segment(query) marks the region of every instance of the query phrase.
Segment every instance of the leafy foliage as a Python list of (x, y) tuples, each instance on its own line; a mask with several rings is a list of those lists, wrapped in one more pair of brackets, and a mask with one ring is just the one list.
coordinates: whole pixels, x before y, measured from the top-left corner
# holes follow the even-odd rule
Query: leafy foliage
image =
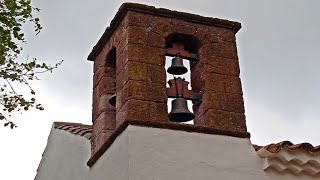
[[(18, 56), (23, 50), (19, 44), (26, 43), (25, 36), (21, 27), (26, 23), (32, 23), (34, 26), (34, 30), (36, 34), (40, 33), (42, 26), (40, 25), (39, 18), (33, 16), (33, 13), (41, 10), (32, 6), (30, 0), (0, 0), (0, 106), (2, 106), (2, 112), (0, 112), (0, 120), (5, 120), (4, 125), (12, 128), (16, 127), (16, 124), (10, 120), (13, 112), (20, 112), (27, 111), (31, 108), (42, 110), (44, 109), (42, 105), (36, 102), (34, 89), (31, 87), (29, 82), (33, 80), (39, 80), (37, 75), (41, 73), (49, 72), (61, 65), (62, 61), (52, 66), (45, 63), (39, 63), (36, 58), (28, 59), (25, 62), (19, 61)], [(31, 98), (27, 99), (24, 95), (19, 93), (14, 86), (16, 82), (27, 86), (30, 91)]]

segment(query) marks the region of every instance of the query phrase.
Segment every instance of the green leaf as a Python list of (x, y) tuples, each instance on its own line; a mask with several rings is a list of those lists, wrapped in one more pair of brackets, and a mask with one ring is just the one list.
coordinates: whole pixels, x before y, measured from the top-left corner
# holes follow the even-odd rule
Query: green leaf
[(20, 87), (15, 87), (17, 82), (30, 89), (31, 95), (35, 95), (35, 90), (33, 90), (29, 81), (38, 80), (37, 75), (51, 71), (61, 65), (61, 61), (53, 66), (40, 62), (36, 58), (27, 59), (27, 61), (18, 59), (19, 55), (23, 50), (20, 44), (26, 43), (24, 31), (22, 27), (28, 22), (33, 23), (34, 33), (37, 34), (41, 31), (42, 27), (40, 23), (40, 19), (33, 14), (36, 11), (40, 11), (40, 9), (31, 5), (31, 0), (0, 0), (0, 74), (0, 79), (6, 84), (0, 85), (0, 90), (1, 94), (0, 98), (3, 114), (0, 112), (0, 120), (6, 120), (5, 126), (10, 126), (10, 128), (18, 127), (14, 123), (7, 120), (12, 117), (13, 112), (20, 112), (27, 111), (33, 108), (40, 110), (44, 110), (41, 104), (37, 103), (35, 98), (33, 98), (29, 101), (24, 98), (25, 94), (21, 95), (19, 91), (28, 94), (28, 91), (23, 91)]
[(15, 31), (20, 31), (21, 29), (21, 28), (17, 26), (12, 29)]

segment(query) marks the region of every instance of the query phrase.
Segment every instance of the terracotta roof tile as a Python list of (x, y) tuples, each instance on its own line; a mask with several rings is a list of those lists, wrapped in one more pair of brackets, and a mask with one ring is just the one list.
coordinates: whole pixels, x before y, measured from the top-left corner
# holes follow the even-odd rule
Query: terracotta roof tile
[[(283, 141), (281, 142), (264, 146), (261, 146), (253, 144), (255, 151), (260, 151), (258, 150), (264, 149), (271, 153), (277, 153), (284, 149), (286, 150), (295, 151), (299, 150), (304, 152), (313, 153), (320, 152), (320, 145), (316, 146), (313, 146), (313, 145), (309, 143), (305, 143), (293, 144), (292, 142), (288, 141)], [(73, 134), (79, 135), (84, 137), (88, 139), (90, 139), (92, 135), (92, 126), (79, 123), (61, 122), (55, 122), (54, 124), (54, 128), (67, 131)]]
[(86, 133), (82, 136), (88, 139), (91, 139), (92, 135), (92, 133), (90, 132), (88, 133)]
[(87, 125), (79, 123), (60, 122), (55, 122), (54, 124), (54, 128), (62, 130), (67, 131), (73, 134), (82, 136), (89, 140), (91, 140), (90, 139), (92, 135), (92, 127), (91, 125)]
[(87, 133), (92, 133), (92, 130), (90, 129), (80, 129), (82, 130), (76, 133), (78, 134), (82, 136), (83, 136)]
[(73, 133), (81, 135), (78, 133), (82, 131), (85, 129), (79, 128), (78, 128), (74, 130)]
[(80, 127), (70, 127), (68, 130), (68, 131), (73, 133), (76, 134), (76, 130), (81, 129)]
[(71, 127), (67, 125), (63, 125), (62, 127), (61, 125), (59, 129), (66, 130), (70, 128)]
[(292, 142), (288, 141), (283, 141), (275, 144), (271, 144), (264, 146), (253, 145), (253, 146), (257, 152), (258, 151), (262, 149), (264, 149), (270, 152), (271, 153), (277, 153), (284, 149), (287, 150), (293, 151), (297, 151), (297, 150), (306, 152), (311, 153), (313, 153), (320, 152), (320, 146), (313, 146), (313, 145), (309, 143), (305, 143), (293, 144)]
[(266, 146), (261, 146), (253, 145), (257, 153), (260, 157), (264, 159), (264, 163), (263, 168), (265, 170), (275, 171), (281, 174), (284, 173), (288, 173), (293, 174), (297, 176), (302, 175), (307, 175), (313, 177), (315, 177), (319, 179), (320, 175), (320, 154), (317, 152), (320, 152), (320, 146), (315, 147), (308, 143), (304, 143), (294, 144), (289, 141), (285, 141), (274, 144), (270, 144)]

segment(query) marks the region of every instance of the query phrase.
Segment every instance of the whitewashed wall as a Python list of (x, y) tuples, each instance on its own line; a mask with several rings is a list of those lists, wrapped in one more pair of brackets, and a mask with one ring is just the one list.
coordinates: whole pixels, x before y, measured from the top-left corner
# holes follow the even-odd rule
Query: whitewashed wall
[(129, 126), (115, 141), (113, 144), (95, 164), (91, 169), (85, 165), (90, 155), (90, 142), (85, 138), (59, 130), (53, 129), (49, 138), (47, 149), (45, 152), (36, 180), (68, 180), (72, 179), (81, 180), (85, 179), (90, 180), (195, 180), (210, 180), (214, 179), (225, 180), (283, 180), (320, 179), (305, 175), (296, 176), (289, 173), (280, 174), (273, 171), (263, 171), (263, 159), (259, 157), (253, 148), (249, 139), (237, 138), (225, 136), (203, 134), (161, 129), (140, 127), (136, 126)]
[(48, 139), (48, 143), (39, 166), (37, 174), (35, 180), (83, 180), (87, 179), (89, 168), (85, 163), (90, 156), (90, 141), (85, 138), (80, 136), (74, 135), (66, 131), (56, 129), (52, 128)]

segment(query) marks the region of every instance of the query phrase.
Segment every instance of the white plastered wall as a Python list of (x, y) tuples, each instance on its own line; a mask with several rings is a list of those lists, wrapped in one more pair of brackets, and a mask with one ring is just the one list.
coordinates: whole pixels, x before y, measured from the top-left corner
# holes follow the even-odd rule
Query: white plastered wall
[(113, 180), (127, 180), (128, 178), (127, 172), (128, 166), (128, 161), (127, 132), (125, 131), (120, 135), (117, 138), (115, 142), (108, 150), (96, 163), (92, 168), (88, 168), (87, 163), (91, 154), (91, 146), (90, 141), (83, 137), (78, 135), (72, 134), (66, 131), (52, 128), (48, 139), (48, 143), (39, 166), (35, 180), (104, 180), (108, 179)]
[(38, 170), (35, 180), (69, 180), (74, 179), (79, 180), (83, 180), (87, 179), (89, 167), (85, 163), (90, 156), (90, 142), (85, 138), (80, 136), (74, 135), (66, 131), (52, 128), (49, 136), (47, 146), (45, 150), (41, 161)]
[(80, 180), (84, 179), (91, 180), (198, 180), (210, 180), (214, 179), (225, 180), (283, 180), (320, 179), (311, 176), (303, 175), (296, 176), (289, 173), (278, 173), (274, 171), (263, 171), (264, 160), (258, 156), (251, 144), (249, 139), (215, 135), (177, 131), (165, 129), (150, 128), (135, 126), (129, 126), (126, 130), (120, 134), (111, 146), (90, 169), (86, 164), (90, 156), (90, 141), (80, 136), (74, 135), (64, 131), (53, 129), (49, 138), (47, 149), (42, 160), (36, 180), (68, 180), (73, 179)]
[(319, 177), (312, 177), (304, 174), (296, 175), (287, 172), (281, 173), (273, 171), (263, 171), (264, 160), (258, 156), (249, 139), (224, 136), (185, 132), (163, 129), (148, 128), (135, 126), (130, 126), (128, 130), (129, 146), (129, 174), (130, 180), (210, 180), (214, 179), (225, 180), (298, 180), (319, 179)]

